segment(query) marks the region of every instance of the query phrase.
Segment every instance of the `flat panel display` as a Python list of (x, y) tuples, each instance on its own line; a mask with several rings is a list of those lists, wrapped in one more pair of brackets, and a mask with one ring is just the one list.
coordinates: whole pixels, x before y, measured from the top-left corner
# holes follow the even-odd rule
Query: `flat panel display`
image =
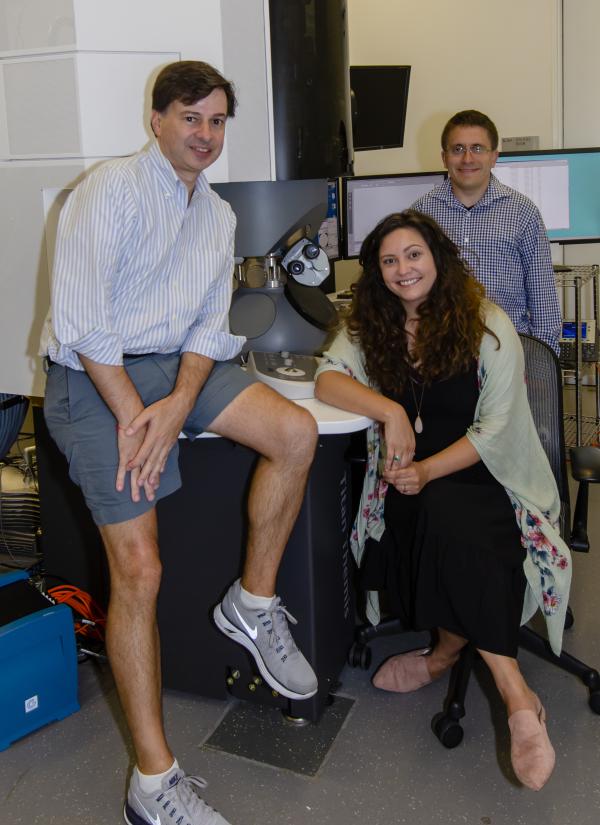
[(346, 258), (358, 257), (363, 240), (382, 218), (393, 212), (399, 212), (409, 208), (415, 200), (425, 194), (444, 181), (446, 172), (424, 172), (426, 173), (403, 174), (384, 176), (360, 176), (342, 179), (343, 223), (343, 253)]
[(499, 180), (530, 198), (539, 208), (551, 241), (562, 242), (595, 241), (600, 240), (600, 148), (586, 148), (563, 150), (541, 150), (524, 153), (504, 153), (500, 155), (493, 173)]
[(409, 84), (411, 67), (395, 65), (350, 66), (350, 84), (352, 96), (352, 111), (353, 144), (355, 150), (368, 150), (403, 147)]

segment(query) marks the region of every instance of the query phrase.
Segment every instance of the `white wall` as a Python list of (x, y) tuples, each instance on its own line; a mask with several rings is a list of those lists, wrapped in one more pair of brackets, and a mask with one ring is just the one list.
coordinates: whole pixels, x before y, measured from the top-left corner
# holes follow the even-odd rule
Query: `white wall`
[[(166, 62), (176, 52), (184, 59), (201, 57), (214, 63), (238, 81), (242, 102), (260, 91), (265, 101), (259, 110), (243, 104), (229, 131), (229, 141), (235, 140), (236, 177), (244, 171), (238, 162), (252, 133), (254, 162), (269, 172), (268, 131), (264, 123), (269, 101), (262, 89), (263, 65), (244, 72), (244, 61), (253, 60), (256, 37), (247, 15), (260, 16), (265, 0), (114, 0), (98, 4), (83, 0), (0, 0), (0, 113), (13, 106), (21, 119), (9, 125), (7, 117), (0, 118), (0, 239), (0, 303), (4, 311), (0, 335), (0, 390), (38, 394), (43, 386), (42, 375), (34, 371), (36, 338), (48, 292), (46, 258), (43, 246), (42, 189), (70, 184), (90, 162), (90, 155), (118, 153), (123, 147), (115, 145), (114, 113), (98, 128), (88, 128), (100, 110), (106, 111), (103, 73), (91, 63), (128, 60), (133, 68), (127, 81), (139, 84), (149, 61)], [(440, 169), (439, 134), (446, 119), (460, 108), (481, 108), (495, 120), (503, 136), (539, 134), (542, 149), (561, 146), (561, 61), (560, 8), (565, 5), (565, 146), (600, 145), (600, 107), (597, 103), (600, 73), (595, 40), (600, 27), (599, 0), (461, 0), (348, 0), (351, 64), (411, 64), (412, 70), (404, 148), (357, 153), (356, 174)], [(5, 94), (4, 72), (14, 75), (25, 60), (31, 73), (45, 55), (50, 70), (79, 60), (78, 76), (100, 84), (97, 110), (90, 110), (90, 95), (78, 96), (77, 108), (65, 115), (82, 128), (68, 136), (77, 142), (76, 152), (53, 150), (53, 159), (46, 163), (39, 136), (56, 131), (56, 139), (65, 138), (59, 127), (65, 123), (49, 114), (39, 117), (44, 101), (36, 101), (37, 120), (29, 121), (32, 109), (22, 106), (18, 79)], [(140, 121), (140, 96), (136, 93), (131, 112), (131, 151), (145, 134)], [(566, 248), (580, 262), (600, 262), (596, 246)], [(230, 49), (224, 41), (223, 22), (232, 33)]]
[(36, 395), (43, 394), (45, 380), (37, 354), (39, 334), (48, 307), (49, 271), (44, 229), (49, 188), (72, 187), (83, 172), (105, 158), (132, 154), (149, 140), (150, 91), (156, 74), (164, 64), (181, 59), (204, 59), (235, 79), (241, 101), (237, 115), (229, 126), (224, 152), (208, 173), (210, 181), (230, 181), (229, 153), (236, 159), (235, 180), (268, 180), (273, 176), (272, 141), (269, 120), (271, 90), (267, 74), (268, 44), (264, 34), (266, 0), (105, 0), (102, 4), (85, 0), (0, 0), (0, 309), (0, 391)]
[(560, 145), (560, 0), (460, 0), (349, 0), (350, 64), (395, 64), (412, 66), (410, 83), (404, 148), (356, 152), (356, 174), (430, 170), (441, 169), (439, 137), (446, 120), (459, 109), (478, 108), (490, 116), (503, 136), (540, 135), (540, 148), (554, 148)]
[[(598, 38), (600, 30), (600, 3), (596, 0), (563, 0), (564, 12), (564, 147), (571, 148), (600, 146), (600, 62), (598, 58)], [(575, 244), (564, 247), (564, 259), (566, 263), (578, 265), (600, 264), (600, 244)], [(584, 305), (584, 314), (590, 310)]]
[(600, 146), (600, 103), (599, 98), (600, 78), (600, 62), (598, 58), (598, 39), (600, 31), (600, 3), (596, 0), (564, 0), (564, 146), (570, 148)]
[[(561, 146), (561, 0), (504, 0), (501, 4), (487, 0), (464, 0), (458, 4), (450, 0), (349, 0), (350, 65), (411, 65), (411, 71), (404, 145), (401, 149), (355, 152), (355, 174), (371, 174), (441, 170), (440, 139), (442, 128), (450, 116), (461, 109), (474, 108), (485, 112), (495, 121), (501, 136), (539, 135), (541, 148), (555, 148)], [(337, 262), (335, 267), (337, 288), (345, 288), (359, 276), (358, 264), (355, 260)], [(552, 250), (556, 258), (562, 260), (560, 250)]]

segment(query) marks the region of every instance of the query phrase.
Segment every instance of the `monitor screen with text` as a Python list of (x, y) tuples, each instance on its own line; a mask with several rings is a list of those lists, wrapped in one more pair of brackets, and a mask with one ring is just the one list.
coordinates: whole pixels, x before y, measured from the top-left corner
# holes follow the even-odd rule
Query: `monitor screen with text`
[(427, 173), (401, 174), (388, 176), (361, 176), (343, 179), (344, 258), (358, 257), (363, 240), (381, 219), (394, 212), (400, 212), (411, 207), (415, 200), (432, 190), (436, 186), (444, 181), (446, 172), (429, 172)]
[(500, 155), (492, 172), (500, 181), (530, 198), (539, 209), (551, 241), (564, 242), (600, 240), (600, 148), (586, 149), (556, 150), (542, 150), (525, 153), (506, 153)]

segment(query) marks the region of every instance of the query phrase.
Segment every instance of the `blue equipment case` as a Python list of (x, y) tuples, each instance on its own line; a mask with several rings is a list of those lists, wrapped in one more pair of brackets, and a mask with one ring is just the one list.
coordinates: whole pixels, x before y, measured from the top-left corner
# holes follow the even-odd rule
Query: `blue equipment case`
[[(0, 628), (0, 751), (9, 747), (12, 742), (50, 722), (64, 718), (79, 709), (77, 694), (77, 656), (72, 611), (64, 604), (52, 605), (36, 590), (37, 608), (27, 615), (22, 615), (23, 593), (29, 597), (22, 584), (29, 578), (23, 570), (0, 575), (0, 612), (3, 616)], [(7, 601), (11, 586), (18, 588), (16, 604), (20, 606), (15, 612), (16, 618), (10, 621), (10, 605), (7, 614), (1, 610), (3, 601)]]

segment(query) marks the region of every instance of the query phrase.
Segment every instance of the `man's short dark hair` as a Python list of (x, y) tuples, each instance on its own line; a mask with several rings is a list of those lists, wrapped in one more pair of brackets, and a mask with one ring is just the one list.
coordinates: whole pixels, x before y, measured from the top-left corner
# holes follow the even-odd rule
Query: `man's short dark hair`
[(457, 113), (446, 123), (441, 136), (441, 144), (443, 151), (447, 150), (447, 143), (449, 134), (455, 127), (466, 126), (481, 127), (487, 131), (491, 145), (491, 149), (494, 151), (498, 148), (499, 138), (497, 128), (491, 119), (486, 115), (476, 110), (465, 110)]
[(168, 65), (162, 69), (155, 81), (152, 94), (152, 109), (158, 112), (163, 113), (173, 101), (179, 101), (186, 105), (190, 105), (210, 95), (213, 90), (221, 88), (227, 97), (227, 117), (234, 117), (237, 103), (232, 83), (228, 81), (213, 67), (205, 62), (197, 61), (180, 61)]

